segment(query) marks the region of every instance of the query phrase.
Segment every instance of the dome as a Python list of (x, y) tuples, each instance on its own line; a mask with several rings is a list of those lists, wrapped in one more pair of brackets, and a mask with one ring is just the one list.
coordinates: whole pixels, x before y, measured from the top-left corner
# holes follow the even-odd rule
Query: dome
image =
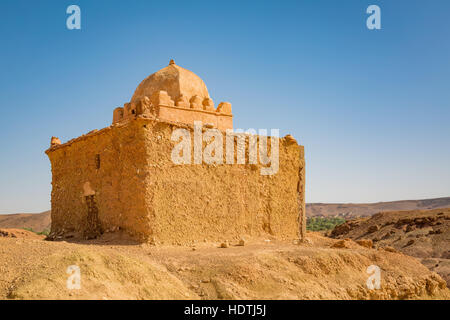
[(188, 102), (193, 96), (197, 96), (203, 100), (210, 97), (206, 86), (202, 79), (192, 72), (177, 65), (171, 60), (169, 65), (149, 76), (141, 82), (135, 91), (131, 100), (133, 102), (144, 96), (150, 97), (153, 93), (160, 91), (166, 91), (173, 101), (177, 101), (180, 97), (182, 95), (187, 98)]

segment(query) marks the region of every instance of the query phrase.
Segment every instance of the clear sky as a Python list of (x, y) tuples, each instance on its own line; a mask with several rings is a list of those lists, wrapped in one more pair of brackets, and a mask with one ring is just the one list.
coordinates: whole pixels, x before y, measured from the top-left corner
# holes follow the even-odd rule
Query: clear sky
[[(450, 196), (450, 0), (414, 1), (380, 1), (376, 0), (318, 1), (118, 1), (82, 0), (34, 1), (0, 0), (0, 213), (45, 211), (50, 208), (51, 173), (49, 160), (43, 151), (49, 147), (51, 135), (58, 136), (63, 142), (92, 130), (111, 125), (113, 109), (129, 101), (137, 85), (148, 75), (166, 66), (172, 57), (178, 65), (193, 71), (204, 80), (215, 103), (229, 100), (233, 106), (235, 128), (279, 128), (282, 136), (290, 132), (305, 147), (307, 166), (306, 202), (370, 202)], [(67, 30), (66, 25), (66, 9), (72, 3), (81, 7), (81, 30)], [(381, 7), (381, 30), (368, 30), (366, 9), (371, 3)]]

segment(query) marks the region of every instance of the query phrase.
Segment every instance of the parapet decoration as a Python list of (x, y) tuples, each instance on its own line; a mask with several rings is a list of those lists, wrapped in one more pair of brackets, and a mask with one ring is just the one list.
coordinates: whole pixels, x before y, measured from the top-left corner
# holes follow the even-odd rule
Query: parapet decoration
[(134, 118), (141, 115), (154, 117), (163, 120), (191, 124), (195, 121), (201, 121), (223, 130), (233, 128), (231, 105), (229, 102), (220, 102), (216, 109), (213, 101), (209, 96), (205, 83), (199, 77), (190, 71), (178, 66), (171, 60), (169, 65), (146, 78), (137, 88), (130, 102), (121, 107), (115, 109), (113, 113), (113, 124), (126, 120)]
[(59, 145), (61, 145), (61, 142), (59, 138), (53, 136), (52, 135), (51, 140), (50, 146), (53, 147)]

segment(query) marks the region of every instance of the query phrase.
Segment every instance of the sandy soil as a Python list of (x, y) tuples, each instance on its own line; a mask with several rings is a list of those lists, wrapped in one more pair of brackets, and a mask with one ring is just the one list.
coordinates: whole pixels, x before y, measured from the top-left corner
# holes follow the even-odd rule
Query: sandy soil
[[(344, 248), (334, 248), (338, 240), (323, 237), (315, 233), (308, 233), (307, 242), (300, 244), (264, 239), (248, 239), (243, 247), (231, 242), (229, 248), (221, 248), (219, 243), (198, 243), (194, 247), (172, 246), (155, 246), (138, 244), (116, 234), (107, 234), (98, 240), (76, 242), (72, 239), (51, 242), (39, 239), (0, 237), (0, 299), (439, 299), (450, 299), (450, 292), (441, 278), (429, 270), (416, 259), (397, 252), (367, 248), (350, 241)], [(381, 290), (369, 290), (366, 286), (368, 275), (365, 269), (373, 264), (381, 268)], [(81, 271), (81, 290), (70, 290), (65, 286), (69, 276), (66, 272), (70, 265), (77, 265)]]

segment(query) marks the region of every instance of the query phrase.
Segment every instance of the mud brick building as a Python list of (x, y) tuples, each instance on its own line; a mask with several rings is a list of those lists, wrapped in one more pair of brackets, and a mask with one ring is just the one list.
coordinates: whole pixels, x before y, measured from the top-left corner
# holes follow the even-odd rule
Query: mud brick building
[(172, 244), (185, 244), (206, 239), (212, 241), (231, 240), (243, 237), (271, 236), (281, 239), (303, 238), (305, 231), (305, 173), (304, 150), (290, 135), (276, 140), (279, 150), (279, 170), (274, 175), (260, 175), (261, 164), (205, 164), (175, 164), (171, 158), (171, 153), (177, 142), (171, 139), (173, 131), (181, 127), (193, 133), (195, 121), (201, 121), (205, 128), (214, 128), (222, 132), (233, 128), (233, 117), (230, 102), (220, 102), (216, 108), (204, 82), (196, 75), (171, 61), (169, 65), (145, 79), (137, 88), (129, 103), (114, 110), (112, 125), (100, 130), (95, 130), (62, 144), (58, 138), (52, 137), (50, 147), (46, 152), (51, 162), (52, 172), (51, 214), (52, 221), (51, 234), (62, 236), (69, 233), (75, 233), (88, 238), (93, 238), (105, 232), (125, 231), (138, 240)]

